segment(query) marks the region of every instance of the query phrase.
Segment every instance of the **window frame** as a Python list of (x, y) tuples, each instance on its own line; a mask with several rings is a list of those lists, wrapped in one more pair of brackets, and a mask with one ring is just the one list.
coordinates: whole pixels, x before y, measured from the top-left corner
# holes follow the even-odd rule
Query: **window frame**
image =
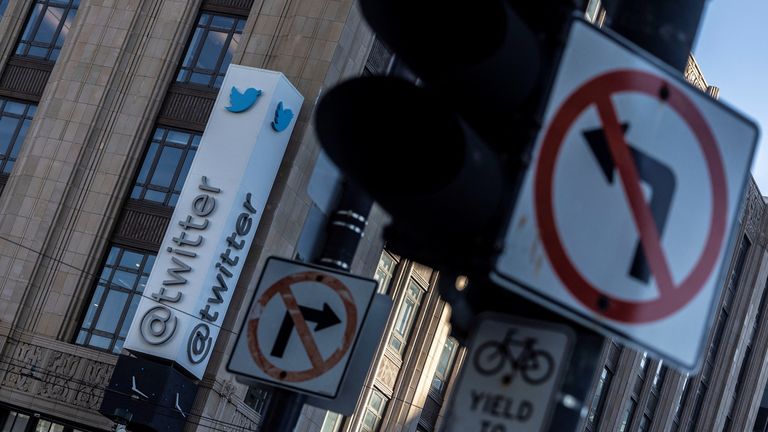
[[(177, 201), (186, 180), (186, 176), (183, 182), (179, 183), (179, 178), (182, 172), (186, 171), (187, 177), (193, 160), (202, 138), (202, 133), (167, 126), (157, 125), (154, 130), (146, 149), (141, 164), (136, 172), (130, 194), (130, 198), (134, 200), (156, 204), (173, 208), (176, 204), (174, 197)], [(159, 186), (151, 183), (152, 179), (157, 172), (159, 162), (166, 148), (181, 150), (181, 156), (178, 158), (168, 186)], [(188, 135), (186, 145), (168, 141), (168, 137), (171, 132), (180, 133)], [(146, 197), (149, 192), (164, 194), (162, 202)], [(188, 165), (185, 170), (185, 163), (191, 152), (193, 153)], [(146, 166), (143, 183), (140, 178)], [(162, 133), (161, 137), (157, 139), (158, 133)], [(177, 182), (180, 186), (176, 188)], [(147, 159), (152, 156), (152, 160)]]
[[(399, 304), (396, 317), (387, 344), (388, 349), (400, 356), (404, 353), (418, 315), (421, 306), (421, 302), (425, 295), (426, 290), (412, 275), (408, 281)], [(398, 329), (399, 324), (403, 319), (402, 314), (404, 313), (406, 304), (410, 300), (413, 304), (402, 332)], [(418, 297), (411, 296), (411, 286), (416, 286), (415, 291), (419, 293)], [(399, 343), (398, 347), (393, 346), (393, 339)]]
[[(368, 397), (368, 401), (366, 402), (365, 409), (360, 418), (359, 432), (377, 432), (381, 430), (381, 426), (390, 400), (385, 394), (376, 388), (374, 387)], [(365, 425), (365, 419), (368, 414), (371, 414), (376, 420), (372, 429)], [(374, 395), (379, 396), (381, 400), (380, 408), (377, 410), (371, 406)]]
[[(12, 98), (0, 97), (0, 121), (5, 118), (11, 118), (17, 120), (16, 124), (7, 148), (4, 152), (0, 153), (0, 175), (10, 175), (18, 157), (22, 145), (28, 133), (37, 110), (37, 104)], [(17, 104), (24, 105), (23, 114), (18, 114), (5, 111), (6, 107), (9, 102)], [(12, 167), (5, 171), (9, 164)], [(27, 127), (24, 126), (27, 121), (29, 122)], [(23, 136), (21, 136), (22, 129), (24, 132)]]
[[(24, 58), (36, 59), (49, 62), (56, 62), (65, 43), (66, 35), (61, 41), (61, 45), (59, 45), (59, 40), (63, 29), (69, 16), (70, 12), (75, 12), (72, 18), (73, 22), (80, 5), (80, 0), (33, 0), (32, 5), (27, 16), (22, 30), (14, 49), (14, 55)], [(63, 12), (49, 42), (44, 43), (35, 41), (42, 24), (48, 11), (49, 7), (63, 8)], [(30, 55), (30, 50), (33, 48), (47, 49), (46, 56)], [(37, 5), (42, 5), (40, 12), (36, 14)]]
[[(222, 81), (230, 62), (225, 66), (224, 62), (230, 47), (233, 53), (237, 49), (237, 45), (231, 48), (231, 44), (236, 34), (242, 38), (247, 17), (236, 14), (207, 10), (201, 10), (198, 14), (191, 32), (187, 40), (174, 80), (175, 84), (215, 90), (221, 88), (220, 77)], [(197, 68), (201, 53), (211, 29), (211, 24), (215, 16), (219, 16), (234, 19), (233, 27), (229, 30), (224, 44), (225, 48), (217, 56), (215, 69), (210, 70)], [(208, 84), (195, 83), (191, 81), (192, 75), (196, 73), (209, 76)], [(193, 46), (199, 29), (203, 29), (197, 46)], [(205, 15), (211, 16), (206, 23), (202, 25), (202, 21)], [(185, 65), (189, 56), (189, 66)], [(190, 50), (194, 50), (191, 57)], [(238, 45), (243, 41), (241, 40), (237, 42)]]
[[(146, 266), (150, 260), (154, 266), (156, 253), (132, 248), (116, 243), (111, 243), (104, 259), (85, 308), (79, 321), (79, 326), (74, 340), (75, 344), (102, 351), (118, 354), (115, 350), (119, 345), (121, 351), (126, 337), (119, 335), (124, 326), (132, 321), (134, 317), (128, 317), (132, 302), (136, 296), (142, 296), (143, 291), (139, 291), (139, 287), (143, 278), (147, 281), (152, 268)], [(112, 333), (97, 328), (98, 323), (109, 295), (113, 290), (127, 295), (123, 302), (122, 308)], [(142, 256), (138, 269), (134, 271), (128, 267), (119, 266), (126, 251)], [(113, 279), (119, 271), (135, 275), (135, 279), (130, 289), (113, 283)], [(105, 338), (111, 340), (106, 348), (89, 344), (94, 336)], [(89, 312), (93, 304), (97, 304), (92, 316), (88, 317)], [(88, 328), (85, 322), (89, 317)], [(112, 259), (113, 250), (117, 251)], [(103, 277), (104, 273), (109, 276)]]

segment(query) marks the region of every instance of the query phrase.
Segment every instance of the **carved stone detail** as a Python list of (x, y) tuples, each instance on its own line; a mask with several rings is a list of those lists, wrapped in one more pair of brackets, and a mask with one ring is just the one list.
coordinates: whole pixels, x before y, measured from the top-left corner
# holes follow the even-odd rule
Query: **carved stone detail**
[(74, 390), (73, 379), (82, 358), (60, 352), (54, 351), (49, 356), (41, 384), (37, 392), (40, 396), (63, 402), (69, 401), (73, 396)]
[(39, 379), (40, 367), (42, 363), (43, 355), (43, 351), (41, 347), (32, 345), (25, 343), (16, 343), (11, 357), (6, 366), (2, 386), (16, 389), (25, 392), (31, 392), (34, 386)]
[(743, 218), (744, 218), (745, 230), (749, 238), (754, 242), (759, 240), (759, 232), (765, 208), (765, 204), (763, 198), (760, 194), (755, 185), (754, 182), (750, 182), (747, 195)]
[(78, 381), (76, 393), (74, 400), (72, 401), (73, 405), (79, 406), (91, 409), (98, 409), (102, 400), (104, 391), (109, 382), (114, 366), (109, 364), (94, 361), (90, 361), (87, 365), (83, 374)]
[(400, 368), (391, 360), (388, 357), (384, 356), (377, 371), (376, 376), (380, 383), (386, 387), (391, 391), (393, 390), (400, 370)]

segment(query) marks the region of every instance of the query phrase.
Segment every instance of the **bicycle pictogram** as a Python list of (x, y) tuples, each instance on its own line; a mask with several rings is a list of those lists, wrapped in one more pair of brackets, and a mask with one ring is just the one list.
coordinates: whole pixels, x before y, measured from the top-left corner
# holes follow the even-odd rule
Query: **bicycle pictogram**
[(495, 375), (502, 371), (505, 364), (510, 366), (510, 373), (501, 378), (505, 384), (510, 384), (518, 371), (523, 380), (532, 385), (538, 385), (547, 381), (552, 375), (554, 371), (554, 361), (551, 354), (543, 350), (534, 348), (537, 340), (529, 337), (523, 338), (515, 338), (516, 329), (512, 328), (508, 330), (502, 341), (487, 341), (479, 346), (472, 360), (476, 369), (482, 375)]

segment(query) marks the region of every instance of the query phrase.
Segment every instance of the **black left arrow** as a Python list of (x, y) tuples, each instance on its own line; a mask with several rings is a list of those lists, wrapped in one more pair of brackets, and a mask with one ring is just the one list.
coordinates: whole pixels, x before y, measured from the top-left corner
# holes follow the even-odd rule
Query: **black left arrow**
[[(631, 155), (640, 178), (649, 185), (652, 191), (649, 205), (659, 236), (663, 233), (669, 214), (676, 185), (676, 181), (674, 173), (667, 165), (628, 144)], [(615, 163), (611, 154), (606, 135), (602, 128), (584, 131), (583, 134), (607, 181), (611, 185), (614, 180)], [(641, 244), (638, 242), (633, 261), (628, 275), (647, 284), (650, 279), (650, 269)], [(621, 127), (625, 135), (629, 128), (629, 124), (624, 122)]]
[[(299, 310), (306, 322), (307, 321), (316, 323), (314, 330), (319, 331), (339, 324), (341, 321), (330, 306), (325, 302), (322, 309), (315, 309), (303, 306), (299, 306)], [(287, 310), (283, 319), (276, 339), (270, 354), (274, 357), (282, 358), (294, 328), (294, 322)]]

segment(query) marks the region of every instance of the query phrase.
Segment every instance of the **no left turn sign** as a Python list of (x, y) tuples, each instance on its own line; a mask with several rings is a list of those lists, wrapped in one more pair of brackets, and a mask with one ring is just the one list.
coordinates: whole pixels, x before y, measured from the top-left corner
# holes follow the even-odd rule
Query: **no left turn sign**
[(505, 246), (492, 278), (503, 285), (605, 333), (639, 345), (687, 369), (695, 369), (709, 325), (711, 311), (721, 289), (732, 232), (748, 175), (757, 137), (754, 124), (683, 81), (677, 72), (671, 71), (615, 35), (609, 35), (578, 19), (573, 26), (550, 97), (533, 164), (527, 175), (508, 228)]
[(272, 257), (267, 261), (246, 319), (228, 365), (228, 370), (239, 375), (311, 394), (332, 398), (336, 396), (377, 286), (376, 281), (324, 268)]

